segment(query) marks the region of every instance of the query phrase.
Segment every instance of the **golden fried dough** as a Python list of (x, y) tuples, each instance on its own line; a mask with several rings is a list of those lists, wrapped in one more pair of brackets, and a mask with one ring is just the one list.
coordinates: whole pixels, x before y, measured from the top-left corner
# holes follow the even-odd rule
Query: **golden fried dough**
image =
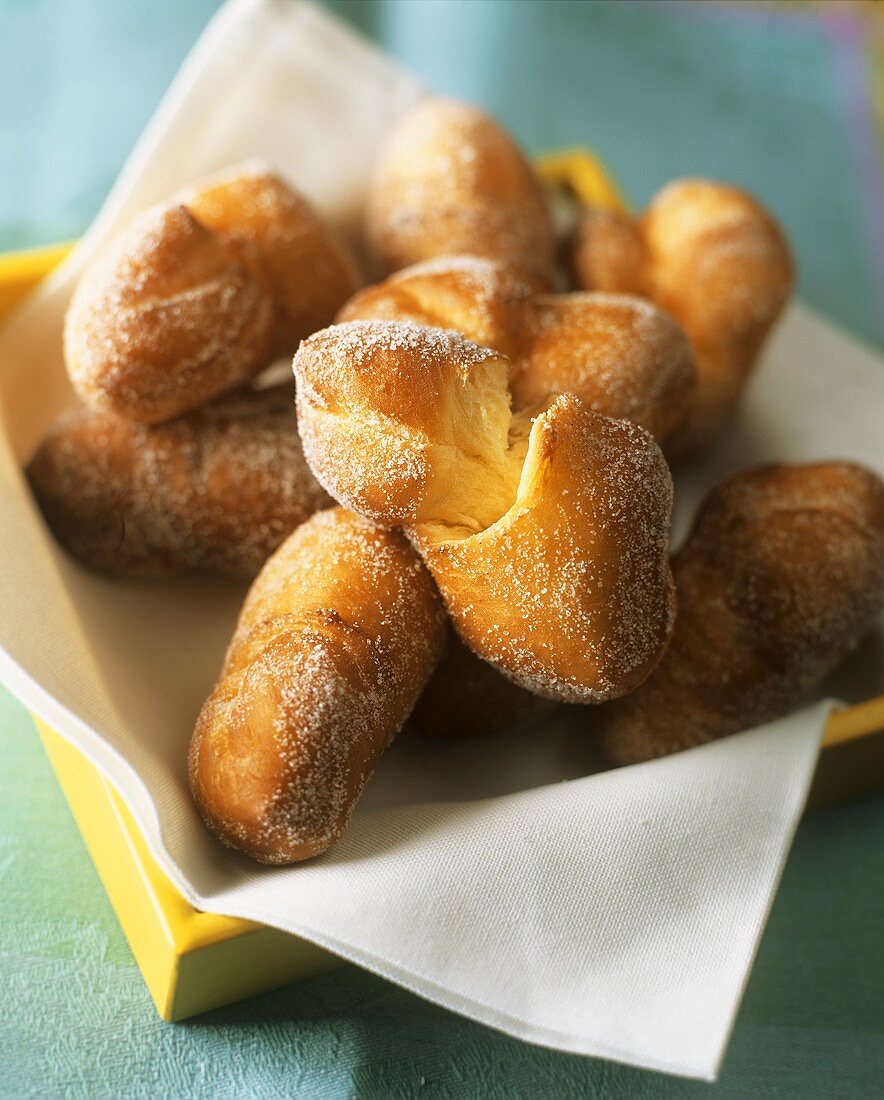
[(511, 360), (511, 386), (516, 409), (536, 405), (552, 393), (573, 392), (596, 413), (631, 420), (648, 429), (662, 446), (682, 427), (693, 405), (695, 382), (693, 355), (684, 332), (668, 314), (634, 295), (602, 293), (542, 294), (536, 281), (499, 262), (468, 256), (435, 259), (397, 272), (381, 284), (361, 290), (340, 310), (338, 321), (362, 319), (400, 320), (459, 331), (473, 342), (493, 349)]
[(789, 711), (847, 655), (884, 609), (884, 484), (876, 474), (855, 464), (834, 462), (814, 465), (767, 465), (732, 476), (707, 495), (688, 540), (672, 561), (679, 606), (673, 639), (658, 668), (635, 693), (597, 710), (593, 725), (611, 762), (626, 764), (666, 754), (753, 727)]
[(366, 210), (366, 238), (380, 275), (438, 256), (467, 253), (499, 260), (534, 273), (552, 286), (556, 246), (553, 223), (542, 186), (527, 158), (495, 120), (474, 106), (445, 98), (424, 99), (398, 122), (382, 150), (371, 179)]
[(64, 342), (66, 366), (77, 394), (87, 403), (147, 423), (160, 422), (181, 414), (248, 380), (278, 355), (292, 354), (301, 338), (329, 321), (358, 285), (356, 269), (340, 243), (307, 203), (274, 174), (248, 166), (194, 186), (167, 203), (144, 212), (87, 267), (74, 293), (65, 320)]
[(294, 863), (323, 852), (338, 839), (378, 758), (405, 721), (442, 651), (445, 627), (441, 602), (429, 575), (402, 534), (381, 529), (341, 508), (321, 512), (298, 528), (267, 563), (245, 601), (218, 684), (199, 714), (190, 748), (189, 775), (194, 799), (209, 829), (225, 843), (264, 863)]
[(333, 326), (304, 341), (295, 358), (300, 424), (306, 456), (316, 476), (337, 500), (385, 525), (404, 525), (439, 586), (456, 630), (471, 649), (523, 687), (554, 699), (592, 703), (617, 697), (639, 684), (659, 660), (673, 625), (673, 596), (666, 552), (673, 490), (668, 469), (651, 435), (632, 423), (597, 416), (572, 395), (561, 395), (534, 411), (510, 412), (508, 361), (452, 332), (405, 323), (365, 321)]
[(682, 431), (671, 441), (667, 452), (679, 457), (690, 455), (715, 437), (736, 407), (766, 338), (791, 295), (794, 283), (794, 267), (786, 239), (774, 219), (752, 196), (737, 188), (705, 180), (684, 180), (672, 182), (657, 195), (643, 215), (635, 221), (614, 213), (589, 208), (579, 221), (570, 256), (577, 285), (585, 289), (645, 294), (680, 322), (692, 344), (697, 366), (698, 382), (690, 418)]
[(103, 572), (126, 576), (158, 576), (193, 568), (250, 579), (297, 524), (331, 503), (304, 463), (294, 412), (294, 386), (286, 385), (260, 391), (239, 391), (165, 424), (148, 426), (102, 410), (78, 409), (62, 417), (51, 429), (28, 467), (28, 477), (48, 524), (63, 546), (84, 564)]

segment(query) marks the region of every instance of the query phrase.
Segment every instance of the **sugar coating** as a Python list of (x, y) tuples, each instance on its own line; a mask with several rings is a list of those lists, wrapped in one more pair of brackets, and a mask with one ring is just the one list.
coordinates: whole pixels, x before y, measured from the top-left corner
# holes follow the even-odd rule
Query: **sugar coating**
[(203, 224), (210, 229), (248, 265), (260, 271), (272, 295), (275, 311), (273, 351), (280, 356), (291, 356), (302, 338), (331, 321), (337, 308), (356, 290), (360, 282), (359, 272), (345, 245), (309, 202), (260, 160), (251, 160), (205, 180), (179, 194), (178, 198)]
[(354, 297), (341, 312), (340, 319), (408, 320), (425, 325), (454, 329), (510, 358), (514, 404), (518, 408), (534, 407), (552, 393), (573, 392), (600, 414), (630, 419), (648, 428), (660, 440), (665, 440), (686, 418), (696, 375), (688, 339), (674, 320), (647, 300), (629, 294), (601, 293), (545, 294), (538, 285), (501, 263), (475, 257), (440, 257), (405, 269)]
[(381, 266), (389, 271), (439, 255), (466, 253), (502, 260), (552, 278), (555, 244), (553, 225), (541, 185), (523, 153), (491, 117), (472, 106), (440, 97), (420, 102), (397, 124), (380, 154), (369, 190), (366, 218), (367, 238)]
[(277, 356), (291, 356), (301, 338), (327, 323), (360, 283), (357, 268), (341, 242), (307, 202), (267, 168), (252, 162), (195, 185), (141, 215), (89, 266), (75, 292), (65, 323), (66, 363), (74, 384), (83, 400), (149, 422), (169, 419), (247, 380)]
[(635, 424), (594, 416), (572, 395), (565, 395), (535, 422), (534, 432), (552, 441), (549, 462), (523, 481), (512, 509), (493, 526), (476, 536), (429, 549), (415, 532), (456, 627), (471, 647), (516, 683), (543, 697), (594, 704), (620, 695), (643, 679), (658, 661), (673, 627), (674, 605), (667, 556), (673, 485), (665, 461), (649, 434)]
[(268, 291), (182, 207), (156, 207), (144, 213), (88, 268), (76, 289), (65, 322), (65, 360), (75, 388), (85, 401), (150, 420), (167, 418), (246, 379), (268, 360), (273, 306)]
[[(484, 372), (497, 357), (456, 334), (403, 323), (377, 321), (335, 326), (307, 340), (295, 360), (305, 453), (318, 477), (338, 499), (388, 525), (405, 524), (439, 586), (457, 631), (473, 650), (530, 691), (589, 703), (612, 697), (638, 682), (658, 659), (671, 629), (673, 612), (667, 550), (672, 495), (671, 478), (658, 447), (640, 426), (596, 416), (573, 395), (563, 395), (537, 417), (523, 448), (505, 446), (518, 424), (525, 433), (531, 424), (507, 412), (506, 371)], [(491, 413), (505, 418), (471, 437), (458, 435), (458, 428), (479, 410)], [(473, 493), (472, 514), (479, 522), (453, 516), (453, 501), (470, 509), (464, 486)], [(489, 516), (486, 495), (494, 490), (495, 511)]]
[(736, 188), (706, 180), (677, 180), (660, 190), (640, 219), (634, 221), (597, 211), (588, 211), (573, 238), (571, 262), (578, 284), (587, 288), (646, 294), (674, 316), (683, 327), (694, 349), (698, 381), (689, 418), (666, 447), (670, 457), (681, 459), (712, 439), (736, 406), (767, 335), (788, 301), (794, 282), (794, 268), (785, 236), (771, 216), (748, 194)]
[(29, 466), (28, 475), (49, 524), (64, 546), (86, 564), (108, 572), (127, 575), (162, 575), (190, 568), (250, 578), (296, 525), (330, 502), (309, 471), (302, 454), (295, 420), (293, 386), (286, 385), (262, 391), (242, 391), (219, 399), (201, 409), (161, 425), (143, 425), (108, 412), (80, 409), (67, 414), (53, 427)]
[[(196, 728), (190, 759), (191, 783), (209, 827), (226, 842), (270, 863), (288, 862), (321, 852), (340, 835), (380, 754), (404, 722), (441, 653), (444, 636), (444, 611), (425, 568), (399, 533), (385, 531), (343, 509), (331, 509), (303, 524), (268, 562), (245, 601), (218, 687), (205, 705)], [(257, 795), (253, 776), (261, 777)]]
[(674, 635), (660, 666), (636, 693), (599, 711), (599, 734), (609, 758), (623, 764), (672, 752), (760, 724), (790, 710), (845, 657), (884, 609), (884, 482), (872, 472), (847, 462), (802, 466), (769, 465), (732, 476), (709, 494), (700, 510), (693, 530), (672, 563), (680, 607)]
[(432, 469), (432, 447), (453, 445), (457, 427), (446, 415), (451, 390), (467, 391), (477, 368), (501, 362), (497, 353), (466, 340), (461, 333), (399, 321), (352, 321), (318, 332), (302, 344), (292, 364), (297, 378), (299, 421), (305, 456), (318, 480), (338, 501), (386, 525), (406, 521), (423, 498)]
[(561, 295), (540, 295), (533, 300), (527, 326), (530, 337), (525, 353), (517, 358), (513, 385), (517, 401), (523, 405), (537, 401), (546, 391), (573, 392), (593, 411), (616, 418), (629, 420), (648, 429), (662, 443), (686, 417), (695, 380), (694, 360), (682, 328), (651, 302), (628, 294), (586, 292)]

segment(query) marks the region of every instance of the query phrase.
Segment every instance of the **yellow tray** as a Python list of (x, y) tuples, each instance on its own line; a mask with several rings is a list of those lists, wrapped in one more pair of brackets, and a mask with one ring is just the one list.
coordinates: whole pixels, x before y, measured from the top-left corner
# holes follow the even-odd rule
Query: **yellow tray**
[[(183, 898), (154, 861), (121, 798), (103, 774), (65, 740), (35, 717), (43, 744), (160, 1015), (167, 1020), (179, 1020), (341, 966), (340, 959), (302, 939), (254, 923), (201, 913)], [(884, 777), (884, 701), (883, 697), (834, 713), (828, 725), (809, 803), (814, 808), (878, 789)], [(622, 195), (596, 157), (580, 149), (543, 158), (538, 165), (546, 182), (568, 189), (583, 202), (624, 210)], [(0, 318), (9, 311), (68, 253), (70, 245), (58, 246), (0, 256)]]

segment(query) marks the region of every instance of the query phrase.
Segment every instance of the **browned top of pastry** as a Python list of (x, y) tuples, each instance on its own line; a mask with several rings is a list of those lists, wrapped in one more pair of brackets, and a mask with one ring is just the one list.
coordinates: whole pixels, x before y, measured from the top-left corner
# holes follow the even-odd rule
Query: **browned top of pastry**
[(672, 182), (659, 193), (639, 219), (591, 208), (583, 213), (574, 236), (571, 257), (576, 284), (587, 289), (634, 293), (647, 296), (674, 316), (689, 337), (696, 359), (698, 382), (688, 423), (668, 447), (671, 454), (688, 455), (712, 439), (734, 409), (764, 341), (793, 291), (794, 266), (783, 231), (757, 200), (739, 188), (707, 180), (688, 179)]
[(237, 167), (182, 191), (178, 198), (196, 218), (236, 252), (247, 265), (260, 268), (274, 299), (274, 325), (273, 354), (282, 357), (292, 356), (300, 340), (330, 322), (338, 306), (354, 293), (360, 282), (359, 271), (344, 244), (307, 200), (267, 167), (256, 161)]
[(395, 126), (380, 155), (370, 184), (365, 222), (368, 242), (381, 273), (387, 273), (416, 262), (439, 256), (465, 253), (497, 259), (535, 273), (548, 282), (552, 281), (555, 256), (554, 229), (542, 187), (529, 162), (508, 134), (490, 116), (472, 105), (445, 98), (429, 98), (418, 104)]
[(441, 258), (404, 269), (382, 283), (359, 292), (340, 310), (338, 321), (361, 319), (399, 320), (457, 330), (476, 343), (492, 348), (512, 361), (511, 382), (515, 408), (535, 407), (553, 393), (572, 392), (596, 412), (640, 423), (662, 443), (682, 426), (689, 412), (695, 384), (693, 356), (684, 332), (668, 314), (635, 295), (603, 293), (545, 294), (534, 280), (499, 262), (466, 256)]
[(65, 359), (74, 387), (86, 402), (144, 422), (157, 422), (177, 416), (248, 380), (275, 356), (292, 354), (301, 338), (325, 324), (358, 285), (357, 271), (343, 246), (307, 202), (277, 176), (259, 165), (246, 165), (200, 183), (136, 218), (87, 268), (76, 289), (65, 320)]

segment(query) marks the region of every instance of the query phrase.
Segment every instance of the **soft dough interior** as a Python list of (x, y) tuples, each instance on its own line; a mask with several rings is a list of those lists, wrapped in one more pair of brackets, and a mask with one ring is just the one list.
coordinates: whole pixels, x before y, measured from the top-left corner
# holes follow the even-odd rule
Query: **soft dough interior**
[(499, 359), (474, 369), (450, 390), (443, 419), (448, 428), (446, 439), (432, 442), (428, 447), (430, 474), (425, 495), (414, 526), (422, 542), (431, 545), (460, 540), (484, 531), (502, 517), (513, 505), (516, 499), (525, 463), (533, 420), (540, 410), (527, 410), (512, 414), (505, 364)]

